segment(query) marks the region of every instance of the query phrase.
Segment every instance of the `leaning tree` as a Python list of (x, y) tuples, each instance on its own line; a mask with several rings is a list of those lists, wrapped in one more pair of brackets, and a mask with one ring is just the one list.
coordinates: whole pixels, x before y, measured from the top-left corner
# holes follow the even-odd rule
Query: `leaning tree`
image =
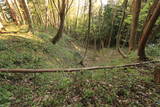
[(58, 13), (60, 19), (60, 23), (58, 31), (56, 35), (52, 40), (52, 43), (55, 44), (61, 39), (64, 27), (65, 19), (66, 15), (68, 12), (73, 2), (73, 0), (58, 0), (57, 2), (57, 4), (54, 0), (53, 3)]
[(143, 31), (141, 38), (138, 49), (138, 55), (140, 60), (144, 60), (147, 59), (145, 52), (146, 42), (147, 44), (148, 39), (151, 34), (153, 28), (160, 14), (160, 0), (155, 0), (150, 9), (146, 20), (144, 24), (143, 30), (142, 33)]

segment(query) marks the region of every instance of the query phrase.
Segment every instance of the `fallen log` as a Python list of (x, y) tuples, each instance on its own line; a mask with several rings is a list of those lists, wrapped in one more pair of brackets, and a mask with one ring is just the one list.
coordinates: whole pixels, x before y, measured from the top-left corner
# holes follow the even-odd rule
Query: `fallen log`
[(64, 68), (50, 69), (2, 69), (4, 68), (0, 69), (0, 72), (9, 73), (37, 73), (52, 72), (76, 72), (88, 70), (93, 70), (108, 69), (122, 68), (125, 67), (138, 67), (142, 66), (146, 64), (151, 64), (151, 63), (155, 64), (156, 63), (160, 63), (160, 61), (150, 61), (146, 62), (138, 63), (123, 65), (115, 66), (97, 66), (91, 67), (77, 68), (66, 68), (62, 69)]

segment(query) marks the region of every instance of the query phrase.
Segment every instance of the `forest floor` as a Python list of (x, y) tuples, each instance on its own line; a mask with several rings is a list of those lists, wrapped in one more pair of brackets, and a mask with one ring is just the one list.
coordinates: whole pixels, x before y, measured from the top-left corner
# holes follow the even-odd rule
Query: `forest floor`
[[(83, 107), (87, 106), (92, 107), (92, 106), (117, 107), (128, 107), (132, 106), (139, 107), (146, 107), (151, 106), (156, 107), (160, 106), (160, 85), (154, 83), (153, 78), (154, 64), (147, 64), (146, 66), (138, 67), (127, 68), (123, 68), (108, 70), (83, 71), (75, 73), (67, 73), (63, 72), (59, 73), (52, 73), (30, 74), (22, 74), (0, 73), (0, 107), (44, 107), (59, 107), (64, 106)], [(14, 25), (10, 25), (6, 27), (8, 33), (0, 34), (0, 68), (57, 68), (61, 67), (65, 68), (70, 67), (80, 67), (80, 65), (78, 64), (82, 57), (85, 49), (76, 44), (70, 43), (74, 40), (72, 38), (66, 35), (63, 38), (58, 44), (54, 45), (50, 42), (51, 35), (55, 34), (56, 30), (54, 29), (49, 29), (47, 32), (43, 27), (39, 30), (35, 30), (34, 34), (30, 32), (26, 32), (26, 26), (19, 27)], [(122, 58), (119, 54), (115, 49), (105, 49), (98, 51), (89, 48), (85, 62), (86, 66), (107, 65), (120, 65), (137, 62), (136, 53), (131, 53), (127, 59)], [(153, 58), (159, 58), (159, 53), (152, 48), (152, 53), (147, 53), (152, 55), (154, 51)]]

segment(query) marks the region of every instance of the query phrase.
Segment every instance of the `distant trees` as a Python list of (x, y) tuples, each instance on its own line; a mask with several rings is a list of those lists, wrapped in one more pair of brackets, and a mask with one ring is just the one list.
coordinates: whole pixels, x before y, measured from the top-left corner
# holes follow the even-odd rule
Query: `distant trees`
[[(64, 29), (72, 35), (77, 39), (84, 42), (81, 44), (85, 44), (86, 39), (87, 40), (87, 44), (94, 47), (95, 49), (99, 49), (114, 46), (120, 47), (121, 46), (129, 48), (129, 52), (136, 49), (136, 46), (139, 41), (138, 50), (138, 56), (142, 59), (146, 59), (145, 50), (146, 44), (152, 31), (154, 25), (158, 19), (160, 13), (159, 0), (153, 0), (155, 1), (149, 0), (150, 1), (144, 0), (132, 0), (132, 4), (129, 0), (118, 1), (116, 2), (113, 0), (108, 0), (108, 4), (104, 5), (102, 0), (98, 0), (91, 3), (91, 0), (84, 0), (82, 3), (81, 0), (73, 1), (75, 0), (5, 0), (7, 9), (0, 7), (1, 15), (1, 20), (5, 20), (4, 22), (12, 21), (19, 25), (23, 24), (27, 24), (29, 26), (29, 30), (33, 30), (33, 25), (36, 27), (45, 28), (44, 30), (50, 27), (58, 28), (56, 35), (52, 38), (51, 43), (55, 44), (62, 38)], [(72, 9), (71, 7), (74, 2), (78, 4), (74, 5)], [(90, 12), (87, 11), (91, 9), (92, 11), (92, 18)], [(65, 24), (66, 15), (67, 17), (67, 21)], [(88, 19), (90, 23), (86, 23)], [(142, 32), (138, 31), (142, 28)], [(68, 10), (73, 9), (73, 12)], [(149, 9), (148, 16), (147, 16), (147, 12)], [(151, 7), (150, 6), (151, 3), (153, 3)], [(146, 21), (144, 21), (146, 16)]]
[(10, 15), (13, 22), (15, 22), (15, 23), (20, 25), (21, 24), (25, 24), (25, 23), (29, 25), (29, 28), (31, 31), (32, 27), (32, 20), (28, 5), (27, 0), (6, 0), (6, 6), (8, 7), (9, 11), (10, 14), (8, 15)]

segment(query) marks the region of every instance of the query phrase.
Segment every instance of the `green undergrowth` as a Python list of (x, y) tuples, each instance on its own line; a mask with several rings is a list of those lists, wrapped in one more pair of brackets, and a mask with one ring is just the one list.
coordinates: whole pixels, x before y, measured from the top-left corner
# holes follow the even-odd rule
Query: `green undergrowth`
[[(55, 45), (54, 46), (51, 42), (52, 37), (56, 34), (56, 30), (53, 28), (49, 28), (46, 33), (46, 29), (42, 28), (39, 28), (39, 30), (34, 30), (34, 34), (30, 32), (26, 33), (26, 27), (24, 26), (18, 27), (14, 25), (10, 25), (6, 28), (8, 32), (19, 32), (17, 33), (12, 33), (0, 34), (0, 68), (8, 68), (15, 69), (13, 68), (40, 69), (50, 68), (71, 67), (78, 67), (79, 59), (80, 61), (81, 57), (77, 50), (73, 48), (72, 44), (69, 42), (73, 39), (68, 36), (69, 35), (64, 35), (64, 37)], [(53, 77), (51, 76), (54, 76), (47, 73), (48, 74), (42, 74), (35, 76), (31, 74), (32, 75), (14, 74), (4, 73), (0, 73), (0, 80), (6, 79), (6, 82), (0, 82), (0, 106), (4, 107), (11, 106), (11, 100), (15, 102), (22, 102), (23, 100), (21, 96), (22, 94), (27, 92), (27, 96), (28, 103), (32, 102), (31, 100), (30, 102), (30, 97), (35, 97), (29, 92), (33, 91), (33, 87), (26, 87), (22, 86), (26, 83), (22, 84), (18, 82), (25, 80), (25, 82), (30, 82), (34, 80), (36, 83), (33, 84), (41, 85), (45, 85), (44, 81), (44, 77), (47, 80), (51, 81)], [(38, 92), (44, 93), (45, 89), (39, 88)], [(13, 84), (7, 83), (10, 82), (8, 81), (13, 82)], [(19, 97), (17, 96), (21, 97), (20, 99), (15, 97)], [(16, 83), (15, 85), (14, 83), (15, 81)]]
[[(69, 41), (72, 39), (69, 36), (65, 35), (59, 43), (55, 45), (54, 46), (51, 42), (52, 35), (49, 34), (44, 32), (43, 33), (41, 32), (36, 31), (34, 35), (31, 33), (22, 33), (12, 34), (0, 35), (0, 68), (51, 68), (77, 66), (79, 61), (81, 57), (79, 53), (72, 47)], [(54, 32), (53, 35), (54, 36), (56, 32)]]
[[(155, 107), (160, 105), (160, 85), (153, 83), (153, 76), (152, 72), (154, 67), (153, 64), (145, 67), (136, 68), (123, 68), (107, 70), (83, 71), (65, 73), (67, 72), (51, 73), (25, 74), (0, 73), (0, 107), (42, 107), (60, 107), (64, 106), (75, 107), (94, 107), (92, 106), (103, 107), (129, 107), (136, 106), (134, 107), (149, 106), (155, 106)], [(55, 35), (56, 29), (52, 28), (44, 29), (46, 28), (38, 28), (38, 30), (35, 29), (34, 34), (25, 32), (26, 28), (17, 28), (9, 26), (8, 28), (19, 32), (15, 34), (6, 34), (0, 35), (0, 68), (31, 68), (35, 69), (40, 68), (44, 69), (47, 68), (58, 68), (75, 67), (79, 67), (78, 62), (80, 61), (81, 57), (78, 52), (71, 43), (72, 39), (68, 35), (64, 35), (62, 39), (55, 46), (51, 42), (51, 38)], [(133, 63), (137, 61), (136, 52), (129, 54), (129, 58), (125, 59), (121, 57), (117, 51), (111, 52), (113, 50), (106, 50), (105, 56), (96, 58), (93, 64), (100, 65), (120, 65), (127, 64), (132, 62)], [(159, 55), (156, 47), (154, 50), (156, 55)], [(89, 52), (89, 57), (93, 58), (95, 54), (90, 54)], [(150, 55), (152, 54), (147, 49), (147, 54)], [(98, 60), (96, 59), (101, 58)]]
[(38, 74), (21, 74), (11, 75), (6, 77), (1, 75), (1, 80), (0, 84), (2, 89), (0, 89), (3, 95), (2, 100), (5, 105), (9, 104), (13, 106), (17, 106), (21, 105), (21, 106), (44, 107), (58, 107), (65, 106), (82, 107), (103, 106), (108, 107), (119, 106), (117, 107), (132, 106), (159, 106), (160, 98), (160, 93), (159, 91), (160, 85), (156, 85), (153, 80), (152, 72), (143, 68), (139, 68), (139, 70), (132, 68), (123, 68), (121, 69), (103, 70), (87, 71), (83, 71), (75, 73), (50, 73), (48, 76), (48, 73)]
[(147, 49), (146, 50), (147, 55), (148, 55), (152, 58), (156, 59), (160, 59), (160, 43), (158, 44), (152, 44), (148, 45)]

